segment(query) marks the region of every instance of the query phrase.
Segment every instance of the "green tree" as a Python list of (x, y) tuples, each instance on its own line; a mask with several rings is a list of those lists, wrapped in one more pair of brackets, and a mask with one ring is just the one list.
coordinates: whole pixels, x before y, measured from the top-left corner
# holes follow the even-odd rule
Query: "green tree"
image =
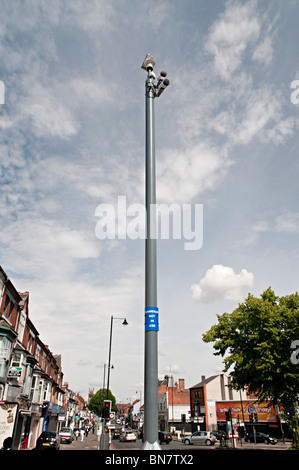
[(250, 295), (231, 313), (225, 313), (217, 316), (219, 322), (203, 335), (204, 342), (214, 342), (215, 355), (220, 355), (224, 358), (225, 372), (232, 368), (230, 374), (232, 378), (231, 387), (237, 390), (247, 387), (249, 392), (255, 393), (260, 400), (269, 400), (275, 404), (280, 404), (284, 410), (293, 409), (298, 399), (299, 384), (298, 361), (290, 359), (294, 353), (292, 343), (299, 339), (299, 297), (298, 293), (282, 297), (276, 296), (270, 286), (259, 298)]
[(117, 412), (116, 400), (115, 396), (112, 394), (110, 390), (108, 390), (108, 399), (107, 396), (107, 390), (105, 389), (99, 389), (92, 397), (89, 402), (88, 408), (99, 416), (102, 416), (103, 402), (107, 399), (112, 401), (111, 411)]

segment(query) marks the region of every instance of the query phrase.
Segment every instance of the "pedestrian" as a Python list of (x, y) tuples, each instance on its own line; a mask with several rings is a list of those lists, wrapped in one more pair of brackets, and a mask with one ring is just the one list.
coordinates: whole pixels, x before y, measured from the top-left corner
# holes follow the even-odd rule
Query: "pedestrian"
[(82, 428), (80, 432), (81, 434), (81, 441), (85, 440), (84, 439), (84, 437), (85, 431), (84, 433), (84, 428)]
[(79, 436), (80, 432), (79, 434), (79, 429), (76, 429), (75, 433), (76, 439), (77, 440)]

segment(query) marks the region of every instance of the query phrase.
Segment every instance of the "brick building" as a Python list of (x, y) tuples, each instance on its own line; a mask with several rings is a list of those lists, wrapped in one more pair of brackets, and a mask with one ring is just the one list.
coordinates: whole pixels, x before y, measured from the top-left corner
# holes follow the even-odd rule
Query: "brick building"
[[(29, 317), (29, 292), (20, 293), (16, 289), (0, 265), (0, 448), (5, 437), (13, 437), (13, 449), (25, 449), (34, 447), (37, 438), (43, 430), (57, 430), (65, 424), (67, 404), (64, 399), (63, 375), (60, 355), (55, 355), (50, 351), (49, 346), (42, 342), (37, 329)], [(79, 409), (83, 407), (81, 396), (75, 406)]]
[(202, 376), (200, 382), (190, 388), (190, 407), (191, 415), (190, 420), (192, 423), (192, 431), (199, 429), (210, 431), (216, 429), (217, 429), (217, 419), (216, 402), (220, 400), (235, 400), (246, 399), (247, 397), (246, 390), (238, 391), (230, 389), (229, 386), (231, 378), (222, 373), (208, 377)]
[(173, 427), (178, 430), (185, 428), (188, 422), (190, 413), (190, 402), (189, 389), (185, 389), (185, 380), (180, 378), (178, 382), (173, 383), (173, 377), (165, 375), (164, 379), (160, 381), (158, 385), (158, 421), (160, 430), (167, 430)]

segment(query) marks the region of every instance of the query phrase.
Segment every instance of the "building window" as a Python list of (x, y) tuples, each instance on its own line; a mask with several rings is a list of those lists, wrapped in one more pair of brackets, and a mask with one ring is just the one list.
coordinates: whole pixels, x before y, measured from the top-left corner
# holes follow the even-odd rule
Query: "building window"
[(41, 348), (41, 347), (42, 346), (38, 345), (37, 344), (35, 354), (35, 358), (39, 363), (39, 359)]
[(27, 349), (31, 354), (33, 350), (33, 347), (35, 336), (31, 330), (29, 331), (29, 335), (27, 343)]
[(10, 320), (11, 314), (13, 309), (15, 305), (14, 301), (12, 300), (7, 291), (6, 295), (4, 308), (3, 313), (4, 317), (5, 315), (7, 319)]
[(39, 403), (41, 403), (41, 399), (42, 391), (44, 380), (40, 380), (38, 386), (37, 394), (36, 398), (36, 402)]
[(8, 304), (9, 306), (10, 299), (8, 295), (9, 294), (6, 294), (5, 303), (4, 305), (3, 316), (6, 316), (6, 313), (8, 309)]
[(4, 336), (0, 336), (0, 377), (6, 379), (9, 363), (10, 357), (11, 355), (12, 343), (8, 338)]
[(37, 376), (33, 376), (31, 385), (30, 396), (30, 400), (34, 402), (35, 400), (35, 389), (37, 381)]
[(27, 370), (27, 375), (25, 384), (23, 394), (24, 396), (28, 396), (30, 392), (32, 383), (33, 371), (32, 367), (28, 363)]
[(26, 313), (22, 310), (20, 314), (20, 317), (18, 329), (18, 339), (22, 344), (24, 332), (26, 319)]
[(14, 367), (22, 368), (21, 376), (18, 379), (18, 383), (21, 384), (23, 380), (26, 367), (25, 357), (23, 355), (20, 351), (15, 351), (14, 350), (13, 355), (11, 366)]
[(46, 367), (46, 358), (47, 356), (45, 352), (43, 352), (42, 358), (42, 362), (41, 366), (44, 371), (45, 371)]

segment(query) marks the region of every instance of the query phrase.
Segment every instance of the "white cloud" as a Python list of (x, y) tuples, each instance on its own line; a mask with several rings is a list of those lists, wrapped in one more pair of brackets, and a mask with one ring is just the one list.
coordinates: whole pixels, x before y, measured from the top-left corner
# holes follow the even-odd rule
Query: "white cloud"
[(259, 20), (256, 15), (255, 2), (251, 2), (241, 5), (235, 2), (230, 2), (228, 7), (219, 20), (215, 22), (211, 28), (205, 47), (207, 51), (213, 55), (214, 59), (214, 64), (215, 70), (223, 80), (229, 80), (241, 65), (244, 52), (250, 43), (256, 41), (259, 37), (261, 25)]
[(238, 301), (243, 297), (245, 289), (252, 286), (254, 278), (253, 274), (244, 269), (241, 270), (240, 273), (236, 273), (233, 268), (221, 265), (214, 265), (212, 268), (208, 269), (205, 275), (198, 284), (194, 284), (191, 286), (192, 296), (195, 299), (206, 303), (219, 300)]
[(192, 200), (196, 196), (203, 193), (206, 190), (213, 190), (226, 173), (231, 163), (227, 157), (225, 150), (221, 150), (216, 147), (209, 146), (208, 144), (201, 143), (182, 150), (173, 150), (165, 151), (157, 165), (157, 197), (160, 202), (170, 203), (175, 202), (186, 203)]
[[(38, 218), (32, 214), (26, 213), (26, 215), (11, 223), (2, 229), (1, 236), (1, 241), (5, 247), (2, 252), (2, 256), (7, 260), (6, 264), (7, 268), (15, 272), (30, 273), (31, 276), (36, 276), (42, 278), (54, 276), (62, 277), (72, 272), (77, 260), (98, 258), (100, 252), (99, 248), (95, 241), (93, 236), (82, 230), (75, 230), (66, 226), (60, 225), (57, 221)], [(22, 269), (19, 265), (21, 259)]]
[(268, 35), (255, 49), (252, 56), (253, 60), (255, 60), (262, 63), (267, 64), (267, 65), (271, 63), (273, 56), (273, 50), (272, 41), (271, 39)]
[(291, 212), (289, 211), (285, 213), (278, 216), (277, 217), (275, 221), (275, 230), (279, 232), (299, 233), (299, 213)]
[(32, 83), (31, 89), (28, 96), (20, 101), (17, 120), (24, 121), (29, 120), (32, 124), (34, 133), (39, 137), (49, 136), (67, 139), (74, 135), (78, 132), (80, 127), (78, 122), (76, 122), (71, 112), (54, 93), (54, 89), (50, 86), (44, 87), (36, 83)]
[(277, 216), (271, 220), (262, 219), (253, 225), (252, 229), (256, 234), (269, 232), (269, 231), (281, 233), (299, 233), (299, 213), (288, 210), (287, 211)]
[(76, 0), (78, 1), (66, 4), (62, 0), (61, 5), (64, 10), (63, 13), (64, 21), (68, 23), (74, 23), (90, 34), (102, 32), (103, 29), (106, 30), (112, 26), (115, 13), (113, 6), (108, 2), (104, 0), (91, 0), (87, 2), (83, 0)]

